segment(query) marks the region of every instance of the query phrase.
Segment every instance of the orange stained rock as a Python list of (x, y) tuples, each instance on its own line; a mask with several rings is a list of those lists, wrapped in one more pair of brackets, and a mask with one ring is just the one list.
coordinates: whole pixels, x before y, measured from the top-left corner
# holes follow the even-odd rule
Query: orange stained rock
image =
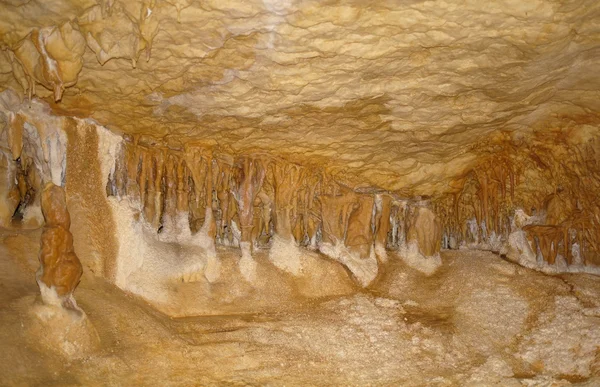
[(374, 240), (372, 225), (372, 217), (373, 213), (374, 199), (372, 195), (358, 195), (354, 211), (352, 211), (349, 217), (345, 241), (345, 245), (360, 253), (361, 258), (365, 258), (369, 256), (370, 250)]
[(23, 146), (23, 133), (25, 118), (22, 114), (9, 113), (8, 138), (9, 145), (11, 150), (13, 160), (17, 160), (21, 155), (22, 150)]
[(569, 263), (571, 262), (568, 246), (567, 232), (563, 227), (551, 225), (529, 225), (522, 228), (528, 234), (528, 238), (534, 247), (534, 252), (537, 252), (538, 247), (544, 259), (549, 264), (555, 264), (559, 249), (559, 244), (563, 242), (562, 246), (564, 255)]
[(408, 223), (407, 238), (408, 242), (416, 241), (418, 244), (420, 252), (427, 257), (437, 254), (440, 250), (441, 246), (442, 226), (439, 220), (433, 211), (426, 207), (411, 207)]
[(39, 257), (40, 265), (37, 276), (38, 280), (42, 282), (49, 288), (54, 288), (59, 296), (66, 297), (71, 295), (78, 284), (83, 271), (82, 266), (74, 251), (73, 242), (73, 237), (70, 231), (70, 216), (67, 208), (64, 188), (48, 183), (43, 189), (41, 202), (45, 223), (41, 239), (41, 248)]
[(546, 211), (546, 223), (550, 225), (558, 225), (567, 220), (572, 213), (574, 212), (575, 208), (572, 201), (562, 189), (558, 189), (556, 193), (549, 195), (545, 200), (544, 206)]
[(53, 91), (55, 101), (61, 101), (65, 88), (72, 86), (76, 83), (83, 64), (83, 55), (86, 47), (84, 39), (80, 31), (68, 21), (62, 25), (34, 29), (14, 47), (13, 52), (24, 73), (25, 79), (20, 84), (27, 85), (30, 101), (35, 92), (36, 83), (40, 84), (49, 90)]
[[(296, 165), (283, 162), (276, 162), (273, 167), (275, 206), (275, 229), (277, 234), (283, 238), (288, 239), (292, 239), (292, 233), (295, 228), (294, 225), (297, 211), (298, 199), (298, 193), (304, 181), (308, 169)], [(299, 237), (299, 232), (296, 236)]]
[(218, 202), (219, 212), (219, 222), (217, 231), (217, 235), (222, 242), (225, 238), (229, 239), (230, 222), (229, 224), (230, 216), (230, 191), (231, 165), (223, 161), (215, 160), (213, 173), (215, 181), (214, 188), (215, 189)]
[(339, 195), (334, 194), (330, 195), (322, 195), (318, 198), (321, 204), (321, 213), (323, 228), (323, 241), (333, 244), (344, 241), (349, 219), (352, 212), (357, 206), (355, 193), (351, 192), (346, 192)]
[(262, 186), (266, 173), (266, 169), (263, 161), (258, 158), (243, 157), (238, 160), (237, 165), (235, 170), (236, 174), (235, 184), (233, 189), (234, 195), (237, 205), (237, 212), (239, 217), (241, 232), (241, 242), (251, 242), (253, 223), (254, 208), (253, 204)]
[[(197, 231), (204, 224), (206, 216), (207, 209), (211, 209), (212, 203), (212, 161), (211, 157), (204, 153), (195, 149), (186, 149), (184, 158), (189, 169), (193, 184), (193, 189), (190, 190), (190, 195), (189, 204), (191, 225), (193, 231)], [(212, 222), (212, 215), (207, 221)]]
[(385, 247), (390, 229), (390, 218), (392, 207), (392, 198), (388, 195), (381, 195), (376, 214), (375, 215), (375, 239), (377, 243)]
[(176, 165), (177, 187), (177, 211), (183, 212), (188, 211), (189, 207), (189, 195), (188, 197), (189, 189), (189, 174), (188, 169), (184, 160), (178, 160)]

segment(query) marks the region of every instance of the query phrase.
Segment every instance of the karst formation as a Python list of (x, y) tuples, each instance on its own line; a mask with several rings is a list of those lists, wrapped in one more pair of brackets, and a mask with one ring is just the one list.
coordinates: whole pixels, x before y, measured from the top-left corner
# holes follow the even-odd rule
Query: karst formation
[(0, 6), (0, 385), (224, 385), (591, 386), (600, 384), (600, 3), (594, 0), (466, 1), (142, 0), (6, 0)]

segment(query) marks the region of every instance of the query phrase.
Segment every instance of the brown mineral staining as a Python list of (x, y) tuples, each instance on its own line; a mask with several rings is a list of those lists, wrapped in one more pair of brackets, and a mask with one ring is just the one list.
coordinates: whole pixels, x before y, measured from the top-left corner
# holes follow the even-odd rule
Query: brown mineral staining
[[(534, 254), (539, 253), (549, 265), (556, 265), (559, 254), (568, 266), (574, 262), (573, 250), (580, 254), (581, 262), (587, 265), (600, 262), (600, 248), (597, 241), (600, 234), (600, 209), (596, 195), (600, 188), (597, 161), (600, 157), (599, 139), (592, 137), (587, 138), (584, 145), (565, 140), (563, 131), (554, 131), (534, 139), (517, 141), (502, 137), (481, 150), (481, 161), (461, 179), (456, 181), (459, 191), (435, 197), (433, 207), (443, 223), (444, 234), (455, 239), (459, 243), (481, 246), (491, 240), (508, 241), (510, 234), (522, 228), (526, 233)], [(532, 218), (528, 225), (521, 225), (514, 217), (515, 211), (520, 209)], [(493, 250), (500, 247), (489, 245)], [(578, 136), (585, 136), (584, 130)]]
[(266, 173), (266, 169), (263, 161), (258, 158), (245, 157), (237, 159), (234, 171), (234, 183), (232, 191), (237, 205), (237, 211), (241, 232), (241, 242), (251, 242), (254, 212), (254, 202), (262, 186)]
[(22, 114), (15, 114), (11, 112), (9, 114), (8, 137), (8, 141), (12, 155), (13, 160), (16, 160), (20, 158), (23, 146), (23, 132), (24, 128), (25, 118)]
[[(35, 379), (3, 380), (14, 369), (28, 369), (10, 362), (19, 336), (0, 328), (0, 384), (99, 384), (107, 368), (118, 367), (113, 376), (138, 385), (152, 379), (156, 353), (173, 357), (158, 365), (182, 365), (167, 375), (177, 382), (201, 375), (198, 384), (263, 384), (277, 376), (280, 384), (386, 384), (499, 385), (553, 383), (565, 379), (599, 385), (600, 359), (593, 320), (598, 315), (600, 280), (577, 272), (600, 274), (600, 138), (598, 0), (558, 1), (545, 0), (486, 2), (453, 0), (397, 2), (172, 0), (13, 0), (0, 4), (0, 304), (35, 310), (35, 320), (22, 321), (23, 313), (0, 313), (0, 321), (31, 337), (31, 348), (56, 347), (64, 353), (84, 355), (80, 340), (93, 331), (70, 320), (78, 313), (54, 305), (75, 306), (72, 296), (85, 266), (85, 296), (91, 319), (102, 319), (102, 339), (124, 349), (65, 366), (59, 381), (53, 364)], [(123, 291), (135, 294), (171, 317), (221, 313), (217, 319), (166, 321), (123, 299)], [(40, 237), (38, 284), (45, 304), (32, 304), (35, 288), (25, 297), (32, 275)], [(209, 359), (214, 373), (180, 359), (182, 352), (191, 360)], [(122, 362), (130, 353), (146, 351), (145, 362)], [(35, 354), (17, 360), (36, 367), (46, 361)], [(28, 273), (12, 266), (15, 254)], [(501, 261), (502, 256), (526, 268)], [(544, 276), (528, 269), (559, 275)]]
[(321, 204), (321, 214), (323, 225), (322, 234), (323, 242), (334, 245), (344, 241), (350, 215), (357, 205), (355, 201), (355, 194), (351, 192), (340, 193), (339, 196), (335, 193), (328, 195), (322, 195), (317, 198)]
[[(391, 224), (390, 222), (392, 211), (392, 197), (388, 195), (376, 195), (375, 202), (376, 210), (374, 219), (373, 219), (375, 231), (375, 245), (384, 250), (388, 242)], [(377, 252), (379, 260), (387, 261), (387, 257), (382, 256), (383, 253)]]
[[(287, 240), (292, 238), (292, 232), (300, 227), (293, 227), (295, 221), (298, 217), (298, 195), (307, 173), (307, 169), (290, 163), (275, 163), (273, 169), (274, 182), (275, 212), (275, 228), (277, 235)], [(301, 232), (295, 232), (296, 241), (300, 241)]]
[(435, 254), (439, 253), (441, 247), (442, 231), (442, 226), (439, 220), (433, 211), (426, 207), (420, 206), (415, 207), (411, 207), (408, 221), (407, 236), (407, 242), (416, 242), (422, 255), (426, 257), (434, 256)]
[[(83, 55), (86, 46), (85, 41), (80, 31), (68, 21), (60, 26), (46, 27), (39, 29), (34, 29), (24, 38), (16, 44), (13, 50), (15, 56), (22, 69), (25, 79), (19, 80), (22, 85), (26, 85), (29, 98), (36, 94), (36, 84), (40, 84), (53, 92), (54, 101), (60, 101), (66, 88), (72, 86), (76, 83), (83, 64)], [(20, 72), (15, 72), (15, 77), (20, 78)]]
[(527, 233), (530, 244), (534, 247), (534, 251), (540, 250), (542, 256), (548, 264), (554, 265), (559, 251), (559, 244), (561, 247), (562, 253), (569, 265), (571, 262), (571, 256), (569, 250), (569, 245), (566, 231), (560, 227), (549, 225), (527, 225), (522, 229)]
[(374, 201), (373, 195), (360, 195), (357, 199), (354, 209), (350, 215), (346, 232), (345, 245), (349, 247), (351, 251), (356, 251), (361, 258), (369, 257), (374, 241), (372, 222)]
[(43, 229), (41, 240), (41, 246), (39, 258), (40, 264), (37, 275), (38, 283), (56, 291), (56, 295), (69, 302), (73, 292), (79, 282), (83, 271), (82, 266), (73, 249), (73, 237), (69, 230), (71, 222), (69, 213), (66, 206), (65, 189), (48, 182), (42, 193), (41, 201), (44, 218), (46, 222)]

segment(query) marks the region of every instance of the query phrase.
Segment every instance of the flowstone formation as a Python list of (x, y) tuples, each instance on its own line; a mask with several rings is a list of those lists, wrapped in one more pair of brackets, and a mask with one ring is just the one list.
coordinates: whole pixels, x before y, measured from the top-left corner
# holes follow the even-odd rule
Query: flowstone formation
[(3, 0), (0, 11), (0, 385), (150, 385), (154, 384), (343, 385), (600, 385), (600, 15), (599, 0), (407, 1), (227, 0)]
[(211, 291), (220, 286), (228, 269), (220, 257), (235, 251), (237, 269), (248, 289), (260, 289), (266, 282), (263, 268), (269, 265), (296, 284), (319, 277), (315, 262), (338, 264), (359, 287), (374, 286), (392, 260), (399, 259), (430, 276), (441, 265), (441, 249), (488, 249), (528, 267), (551, 272), (598, 272), (600, 261), (600, 209), (596, 195), (600, 188), (598, 40), (598, 2), (585, 0), (572, 4), (541, 0), (485, 6), (458, 1), (391, 4), (324, 4), (320, 1), (195, 2), (184, 0), (89, 0), (3, 1), (0, 11), (0, 71), (2, 131), (0, 135), (0, 223), (3, 227), (40, 228), (44, 223), (41, 200), (45, 182), (71, 187), (65, 198), (73, 216), (74, 247), (87, 270), (162, 305), (176, 304), (180, 285), (203, 283)]
[[(134, 203), (145, 222), (160, 239), (183, 233), (200, 234), (212, 244), (240, 247), (240, 271), (248, 282), (256, 282), (256, 263), (252, 256), (253, 249), (270, 248), (270, 261), (277, 267), (295, 276), (302, 276), (303, 254), (300, 248), (316, 249), (345, 265), (362, 286), (367, 286), (376, 278), (378, 264), (375, 253), (375, 238), (378, 234), (380, 253), (382, 257), (389, 239), (391, 198), (386, 198), (385, 203), (375, 204), (381, 195), (373, 193), (357, 193), (337, 182), (322, 169), (315, 166), (304, 166), (268, 155), (252, 154), (235, 156), (206, 146), (187, 144), (184, 149), (172, 149), (148, 137), (135, 137), (124, 140), (107, 182), (107, 194), (121, 200), (126, 198)], [(375, 219), (373, 215), (382, 212), (388, 215)]]

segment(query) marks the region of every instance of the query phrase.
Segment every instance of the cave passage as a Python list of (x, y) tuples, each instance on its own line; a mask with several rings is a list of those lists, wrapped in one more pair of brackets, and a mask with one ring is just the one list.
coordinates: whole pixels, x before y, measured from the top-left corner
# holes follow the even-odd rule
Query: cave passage
[(596, 0), (504, 2), (346, 2), (299, 1), (85, 0), (10, 0), (0, 5), (0, 385), (219, 385), (600, 386), (600, 4)]

